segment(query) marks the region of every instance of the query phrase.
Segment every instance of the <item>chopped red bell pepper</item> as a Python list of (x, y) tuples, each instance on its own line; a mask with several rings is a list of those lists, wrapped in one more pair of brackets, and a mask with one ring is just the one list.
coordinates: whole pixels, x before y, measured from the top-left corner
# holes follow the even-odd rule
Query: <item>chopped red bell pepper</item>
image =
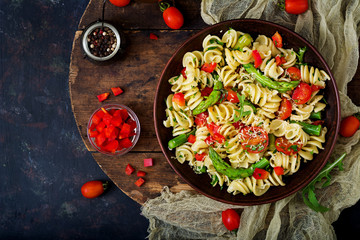
[(215, 141), (211, 135), (207, 137), (204, 141), (207, 145), (212, 145), (214, 142)]
[(150, 33), (150, 37), (149, 35), (150, 39), (154, 40), (158, 40), (158, 36), (153, 33)]
[(128, 175), (130, 175), (136, 170), (129, 164), (128, 163), (125, 169), (125, 173)]
[(121, 94), (122, 92), (123, 94), (123, 90), (119, 87), (115, 87), (111, 88), (112, 91), (115, 96), (117, 96)]
[(172, 101), (176, 103), (177, 105), (181, 106), (185, 106), (185, 101), (184, 94), (180, 92), (179, 93), (175, 93), (172, 99)]
[(120, 138), (125, 138), (129, 137), (129, 136), (131, 132), (131, 126), (129, 124), (125, 123), (122, 126), (122, 127), (119, 134), (119, 138), (122, 137)]
[(201, 70), (209, 73), (212, 73), (215, 69), (217, 65), (217, 63), (215, 62), (211, 62), (213, 63), (204, 63), (202, 67), (201, 66)]
[(95, 137), (100, 133), (96, 130), (90, 130), (89, 128), (89, 136), (91, 137)]
[(129, 116), (129, 115), (126, 109), (120, 109), (119, 112), (120, 116), (122, 117), (123, 121), (126, 121)]
[(102, 131), (103, 133), (104, 128), (105, 130), (106, 124), (102, 121), (96, 126), (96, 130), (101, 133)]
[(148, 167), (153, 166), (153, 159), (151, 158), (146, 158), (148, 159), (144, 159), (144, 167)]
[(187, 140), (188, 142), (193, 144), (193, 142), (194, 144), (196, 140), (196, 136), (194, 135), (190, 135)]
[(182, 76), (186, 79), (187, 79), (186, 72), (185, 74), (186, 68), (187, 67), (184, 67), (181, 72)]
[(115, 116), (117, 117), (113, 117), (111, 120), (111, 124), (117, 127), (120, 127), (122, 125), (123, 121), (122, 117), (120, 116)]
[(137, 185), (139, 187), (144, 184), (145, 180), (143, 178), (139, 178), (135, 183), (135, 185)]
[(119, 141), (119, 146), (123, 148), (128, 148), (132, 146), (132, 143), (130, 139), (129, 138), (125, 138), (120, 140)]
[(142, 171), (139, 170), (137, 173), (138, 178), (139, 177), (142, 177), (146, 175), (146, 172)]
[(212, 136), (214, 140), (221, 144), (225, 142), (225, 137), (219, 133), (216, 133)]
[(115, 153), (118, 148), (119, 144), (120, 143), (116, 140), (111, 140), (113, 141), (109, 141), (104, 147), (103, 145), (103, 150), (105, 150), (112, 153)]
[(283, 175), (284, 173), (284, 169), (280, 166), (276, 166), (278, 167), (274, 167), (274, 170), (277, 176), (278, 175), (279, 177), (279, 175)]
[(202, 154), (196, 153), (195, 155), (195, 159), (198, 161), (204, 161), (206, 156), (208, 155), (205, 153), (200, 153)]
[(262, 60), (261, 56), (257, 50), (253, 50), (252, 52), (252, 56), (253, 56), (255, 62), (254, 63), (254, 67), (257, 68), (260, 66), (263, 60)]
[(213, 122), (210, 123), (206, 125), (209, 132), (212, 136), (217, 133), (218, 133), (218, 132), (220, 128), (221, 127), (217, 125)]
[(313, 92), (318, 91), (324, 88), (324, 87), (316, 85), (311, 85), (311, 91)]
[(136, 130), (136, 126), (137, 126), (135, 121), (132, 119), (130, 118), (125, 122), (130, 125), (131, 129), (132, 132), (135, 128)]
[(266, 170), (259, 168), (255, 168), (255, 169), (253, 173), (253, 177), (256, 179), (267, 179), (269, 175), (269, 171), (268, 173)]
[[(102, 117), (99, 117), (96, 113), (92, 118), (92, 123), (96, 125), (100, 123), (102, 121)], [(102, 112), (101, 110), (100, 112)]]
[(108, 93), (102, 93), (104, 94), (97, 95), (98, 100), (101, 102), (105, 100), (109, 97), (110, 93), (106, 92)]
[(282, 38), (280, 34), (277, 32), (272, 36), (272, 38), (273, 42), (275, 46), (275, 47), (280, 48), (284, 45), (282, 43)]
[(207, 121), (207, 119), (209, 115), (207, 111), (204, 112), (199, 114), (195, 116), (195, 120), (194, 121), (196, 125), (201, 127), (206, 125)]
[(95, 142), (99, 147), (103, 145), (105, 143), (106, 139), (105, 134), (102, 132), (95, 137)]
[(105, 114), (104, 115), (102, 121), (104, 122), (106, 126), (109, 126), (111, 123), (111, 121), (113, 117), (111, 114), (107, 113)]
[(286, 61), (285, 57), (280, 57), (279, 55), (275, 57), (276, 64), (277, 66), (281, 66), (282, 64), (286, 63)]

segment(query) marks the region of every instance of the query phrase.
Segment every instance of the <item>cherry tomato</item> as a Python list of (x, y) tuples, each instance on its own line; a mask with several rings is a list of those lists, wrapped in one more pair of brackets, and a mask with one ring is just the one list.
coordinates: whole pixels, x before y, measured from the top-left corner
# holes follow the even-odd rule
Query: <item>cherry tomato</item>
[(354, 135), (359, 128), (360, 124), (359, 119), (354, 116), (348, 116), (341, 121), (340, 130), (340, 135), (344, 137), (350, 137)]
[(278, 114), (278, 118), (282, 120), (284, 120), (291, 116), (292, 110), (292, 105), (290, 101), (288, 99), (284, 98), (283, 98), (281, 102), (281, 103)]
[(275, 46), (275, 47), (280, 48), (284, 45), (282, 43), (282, 38), (280, 34), (277, 32), (272, 36), (272, 38), (273, 42)]
[(201, 66), (201, 70), (206, 72), (211, 73), (215, 70), (217, 63), (215, 62), (211, 62), (213, 63), (204, 63), (202, 67)]
[(207, 87), (205, 87), (205, 88), (201, 90), (201, 96), (209, 96), (213, 90), (213, 88)]
[(185, 106), (185, 101), (184, 94), (180, 92), (179, 93), (175, 93), (172, 99), (172, 101), (179, 105), (180, 106)]
[(269, 171), (268, 173), (266, 170), (259, 168), (255, 168), (255, 169), (253, 173), (253, 177), (256, 179), (267, 179), (269, 175)]
[(282, 167), (278, 166), (276, 167), (274, 167), (275, 174), (279, 176), (284, 174), (284, 169)]
[(230, 89), (226, 89), (227, 91), (227, 101), (229, 101), (233, 103), (238, 103), (239, 101), (237, 94), (238, 93)]
[(264, 151), (268, 145), (268, 136), (267, 131), (260, 127), (248, 126), (246, 126), (240, 130), (240, 141), (243, 148), (244, 149), (251, 153), (258, 153)]
[(312, 91), (311, 92), (311, 87), (307, 84), (303, 82), (301, 82), (295, 89), (293, 92), (292, 97), (292, 98), (296, 104), (303, 104), (307, 102), (311, 97)]
[(205, 126), (207, 122), (207, 118), (209, 115), (207, 111), (204, 112), (199, 114), (195, 116), (195, 120), (194, 120), (196, 125), (200, 127)]
[(293, 155), (300, 151), (303, 146), (302, 142), (300, 141), (298, 141), (294, 143), (289, 142), (285, 137), (280, 137), (275, 140), (275, 146), (277, 150), (277, 151), (281, 152), (287, 155)]
[(285, 9), (287, 13), (294, 14), (300, 14), (306, 12), (308, 8), (308, 0), (285, 0)]
[(95, 198), (99, 196), (108, 188), (109, 184), (106, 180), (106, 182), (104, 182), (96, 180), (94, 181), (90, 181), (85, 183), (81, 188), (81, 192), (84, 197), (91, 199), (91, 198)]
[(296, 80), (301, 80), (301, 72), (299, 68), (293, 67), (291, 67), (287, 69), (287, 73), (288, 73), (291, 79), (291, 80), (298, 81)]
[(110, 2), (111, 3), (116, 6), (121, 7), (123, 7), (129, 4), (130, 2), (130, 0), (109, 0)]
[(163, 18), (167, 26), (171, 28), (172, 29), (180, 29), (182, 26), (184, 22), (184, 19), (182, 13), (175, 7), (171, 6), (168, 4), (163, 5), (165, 7), (162, 7), (162, 3), (161, 1), (160, 3), (160, 7), (163, 12)]
[(252, 53), (252, 55), (254, 59), (254, 67), (257, 68), (260, 66), (263, 60), (262, 60), (261, 56), (257, 50), (253, 50)]
[(239, 228), (240, 221), (240, 217), (239, 215), (235, 210), (231, 209), (228, 209), (222, 212), (222, 221), (225, 227), (230, 231), (232, 231)]

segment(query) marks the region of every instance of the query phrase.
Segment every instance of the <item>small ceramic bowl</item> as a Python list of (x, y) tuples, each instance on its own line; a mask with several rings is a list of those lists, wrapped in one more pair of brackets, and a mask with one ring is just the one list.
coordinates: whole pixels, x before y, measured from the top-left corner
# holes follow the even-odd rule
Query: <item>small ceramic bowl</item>
[[(140, 136), (140, 129), (141, 131), (139, 119), (136, 114), (128, 107), (124, 105), (118, 104), (105, 104), (107, 105), (103, 105), (94, 111), (89, 120), (87, 127), (87, 135), (90, 142), (93, 147), (98, 151), (104, 154), (112, 156), (118, 156), (123, 155), (130, 151), (136, 144)], [(114, 152), (110, 152), (105, 150), (97, 145), (96, 140), (95, 142), (96, 137), (91, 137), (89, 133), (90, 133), (90, 129), (92, 129), (93, 119), (94, 115), (100, 111), (104, 111), (101, 109), (104, 109), (109, 112), (110, 111), (114, 109), (115, 110), (119, 110), (123, 109), (127, 110), (129, 116), (128, 116), (127, 120), (128, 122), (130, 118), (131, 119), (136, 123), (136, 127), (134, 130), (134, 135), (128, 138), (132, 141), (132, 146), (130, 147), (121, 149)], [(116, 139), (117, 141), (121, 141), (120, 139)]]
[[(84, 31), (82, 35), (81, 44), (83, 50), (86, 57), (90, 60), (97, 62), (107, 62), (112, 59), (114, 59), (116, 55), (120, 52), (121, 46), (122, 41), (120, 32), (110, 23), (98, 21), (89, 25)], [(111, 34), (111, 37), (117, 41), (108, 46), (108, 43), (101, 43), (104, 47), (104, 52), (108, 50), (108, 53), (101, 55), (94, 53), (94, 49), (101, 44), (99, 44), (90, 42), (90, 38), (94, 33), (99, 31), (97, 30), (101, 30), (101, 37), (106, 37), (104, 36)], [(106, 35), (102, 36), (103, 32)]]

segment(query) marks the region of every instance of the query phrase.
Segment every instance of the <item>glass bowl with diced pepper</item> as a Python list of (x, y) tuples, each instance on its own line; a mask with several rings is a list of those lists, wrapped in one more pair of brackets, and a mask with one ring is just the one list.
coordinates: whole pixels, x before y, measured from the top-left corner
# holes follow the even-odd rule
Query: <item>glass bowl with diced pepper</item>
[(87, 136), (92, 146), (98, 151), (104, 154), (111, 155), (123, 155), (130, 151), (134, 147), (138, 140), (140, 135), (140, 123), (138, 118), (134, 112), (129, 107), (119, 104), (107, 104), (100, 107), (94, 111), (89, 120), (87, 128)]

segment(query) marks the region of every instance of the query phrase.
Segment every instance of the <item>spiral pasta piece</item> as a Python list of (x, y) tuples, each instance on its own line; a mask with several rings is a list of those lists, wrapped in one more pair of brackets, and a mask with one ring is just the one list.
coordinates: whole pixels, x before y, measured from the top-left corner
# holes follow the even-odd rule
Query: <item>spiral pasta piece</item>
[(281, 54), (281, 56), (283, 56), (286, 62), (281, 65), (282, 67), (282, 68), (286, 69), (295, 65), (296, 63), (296, 53), (292, 50), (294, 49), (289, 49), (277, 48), (280, 50)]
[(291, 124), (283, 120), (275, 119), (270, 124), (270, 133), (274, 134), (276, 137), (280, 137), (284, 136), (287, 140), (293, 143), (300, 141), (304, 146), (306, 145), (309, 139), (310, 138), (308, 134), (303, 131), (301, 126), (300, 125), (295, 123), (291, 123)]
[(204, 57), (202, 52), (198, 51), (194, 51), (192, 52), (188, 52), (184, 55), (182, 63), (183, 65), (183, 67), (190, 67), (197, 68), (202, 66), (204, 62)]
[(205, 126), (197, 128), (195, 133), (196, 139), (194, 143), (192, 144), (191, 149), (195, 152), (199, 153), (200, 154), (207, 151), (208, 147), (209, 147), (207, 143), (205, 143), (205, 139), (208, 137), (209, 133), (209, 132), (206, 126)]
[(254, 62), (254, 59), (252, 55), (252, 49), (248, 48), (249, 47), (245, 47), (241, 50), (243, 51), (235, 50), (233, 50), (232, 53), (233, 56), (236, 61), (241, 64), (245, 64), (249, 63)]
[(261, 71), (263, 71), (265, 76), (267, 76), (274, 79), (274, 80), (278, 80), (280, 76), (284, 73), (284, 69), (276, 64), (275, 59), (275, 58), (270, 59), (271, 58), (265, 58), (260, 66)]
[(262, 57), (263, 58), (264, 58), (263, 56), (267, 54), (270, 50), (271, 53), (271, 56), (274, 57), (279, 54), (280, 54), (280, 52), (275, 46), (272, 40), (268, 37), (264, 35), (259, 35), (253, 44), (253, 50), (257, 50)]
[(233, 122), (235, 117), (238, 113), (235, 111), (239, 109), (238, 108), (236, 105), (230, 102), (225, 102), (220, 104), (212, 106), (208, 108), (209, 118), (209, 120), (217, 124), (221, 124), (231, 122)]
[(269, 186), (285, 186), (285, 184), (282, 179), (282, 175), (278, 175), (274, 172), (276, 171), (272, 171), (269, 175), (268, 179), (264, 180), (269, 184), (271, 185)]
[(224, 33), (221, 40), (225, 44), (227, 48), (233, 48), (236, 44), (240, 36), (244, 34), (238, 31), (233, 30), (235, 29), (230, 29)]
[(188, 142), (186, 142), (175, 149), (175, 154), (176, 158), (179, 162), (183, 164), (186, 161), (190, 162), (189, 163), (189, 165), (193, 166), (195, 161), (195, 156), (191, 148), (191, 144)]
[(221, 66), (223, 66), (225, 62), (223, 56), (222, 57), (223, 44), (220, 39), (220, 38), (214, 35), (208, 35), (203, 41), (204, 59), (204, 60), (206, 63), (210, 63), (215, 62)]
[(260, 196), (267, 192), (267, 191), (270, 187), (270, 185), (269, 181), (259, 180), (258, 180), (253, 177), (248, 177), (246, 178), (233, 180), (229, 185), (227, 191), (232, 194), (235, 195), (241, 192), (244, 196), (245, 195), (251, 192), (256, 196)]
[(235, 72), (235, 70), (228, 66), (226, 66), (222, 68), (217, 68), (216, 70), (219, 76), (219, 77), (223, 83), (224, 87), (228, 87), (232, 88), (236, 86), (240, 82), (239, 78), (238, 80), (239, 74)]
[(280, 152), (276, 152), (274, 153), (270, 153), (271, 156), (269, 160), (272, 167), (282, 167), (284, 170), (284, 174), (287, 175), (291, 175), (298, 171), (298, 170), (300, 167), (300, 158), (298, 154), (288, 155), (283, 154), (285, 153)]
[(301, 77), (302, 81), (303, 81), (310, 84), (319, 86), (324, 88), (325, 86), (325, 81), (330, 79), (329, 75), (324, 71), (314, 67), (310, 67), (310, 70), (308, 66), (309, 65), (301, 65), (300, 69), (301, 73)]
[(234, 57), (232, 52), (227, 48), (225, 48), (225, 60), (227, 64), (230, 68), (234, 70), (237, 69), (237, 68), (240, 64), (241, 63), (237, 61)]
[(320, 135), (321, 136), (310, 136), (310, 138), (306, 145), (304, 145), (298, 154), (305, 160), (303, 161), (312, 160), (313, 160), (313, 154), (317, 154), (319, 153), (319, 149), (323, 149), (322, 144), (323, 143), (325, 142), (325, 136), (328, 128), (324, 127), (321, 132)]

